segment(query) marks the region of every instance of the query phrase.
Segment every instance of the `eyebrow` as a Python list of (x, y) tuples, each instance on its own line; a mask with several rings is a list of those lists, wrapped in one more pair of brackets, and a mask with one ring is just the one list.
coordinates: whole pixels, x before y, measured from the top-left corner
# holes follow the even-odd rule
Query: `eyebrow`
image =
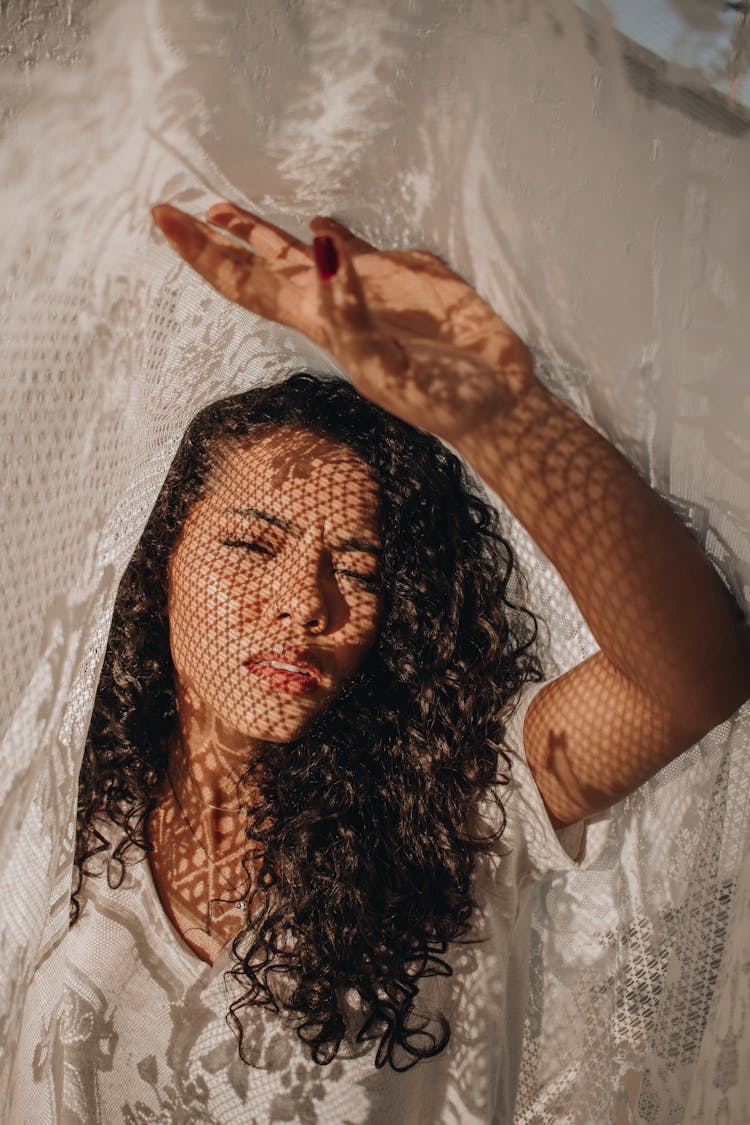
[(350, 538), (338, 544), (332, 545), (332, 549), (338, 551), (352, 551), (372, 554), (378, 558), (381, 554), (381, 550), (373, 544), (367, 541), (355, 538)]
[[(230, 507), (222, 510), (226, 513), (257, 518), (277, 527), (286, 533), (301, 537), (302, 530), (293, 523), (278, 516), (256, 508), (238, 508)], [(332, 544), (331, 549), (337, 551), (353, 551), (371, 554), (379, 558), (382, 552), (379, 547), (368, 541), (357, 537), (351, 537), (337, 544)]]
[(255, 508), (236, 508), (230, 507), (222, 510), (226, 513), (254, 517), (262, 520), (280, 528), (284, 532), (293, 534), (297, 536), (301, 535), (301, 531), (292, 523), (280, 517)]

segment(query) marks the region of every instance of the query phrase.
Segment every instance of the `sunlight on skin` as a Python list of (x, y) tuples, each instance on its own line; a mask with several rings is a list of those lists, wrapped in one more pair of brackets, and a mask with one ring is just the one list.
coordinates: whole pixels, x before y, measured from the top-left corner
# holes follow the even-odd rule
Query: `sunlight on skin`
[[(229, 240), (211, 226), (165, 203), (153, 208), (153, 217), (176, 251), (223, 296), (262, 316), (295, 329), (332, 352), (364, 395), (414, 425), (425, 427), (452, 443), (481, 419), (504, 409), (534, 380), (531, 359), (525, 344), (463, 279), (432, 254), (422, 250), (380, 251), (332, 219), (317, 217), (309, 223), (315, 234), (333, 236), (347, 253), (340, 256), (340, 283), (320, 285), (311, 247), (237, 206), (225, 203), (208, 210), (210, 222), (249, 242), (247, 249)], [(504, 371), (503, 381), (497, 378), (498, 368)]]
[(169, 570), (169, 617), (180, 731), (170, 751), (169, 780), (149, 824), (153, 876), (172, 922), (199, 956), (211, 961), (245, 921), (234, 905), (243, 893), (242, 859), (247, 850), (243, 804), (252, 797), (237, 786), (260, 740), (287, 742), (299, 737), (359, 667), (377, 635), (380, 604), (376, 585), (380, 539), (378, 490), (363, 462), (347, 447), (303, 431), (285, 428), (230, 447), (205, 498), (193, 505), (171, 559)]
[[(449, 441), (507, 505), (561, 574), (602, 651), (536, 693), (523, 729), (526, 752), (540, 794), (555, 826), (568, 824), (612, 806), (729, 716), (750, 696), (750, 635), (736, 606), (695, 540), (613, 446), (556, 397), (537, 379), (528, 347), (472, 288), (435, 256), (421, 250), (379, 251), (332, 219), (317, 217), (309, 224), (315, 235), (330, 237), (340, 267), (328, 280), (317, 276), (312, 248), (256, 215), (225, 202), (207, 212), (212, 226), (165, 204), (153, 208), (154, 218), (177, 252), (220, 293), (256, 313), (301, 331), (331, 352), (361, 393), (398, 417)], [(214, 227), (246, 240), (244, 247)]]

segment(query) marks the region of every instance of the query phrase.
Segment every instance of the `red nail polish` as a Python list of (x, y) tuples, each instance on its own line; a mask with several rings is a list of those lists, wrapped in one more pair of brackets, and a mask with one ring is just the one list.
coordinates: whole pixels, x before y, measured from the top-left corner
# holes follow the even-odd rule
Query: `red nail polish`
[(320, 278), (326, 280), (335, 275), (339, 265), (338, 256), (334, 242), (327, 236), (314, 237), (313, 247), (316, 265)]

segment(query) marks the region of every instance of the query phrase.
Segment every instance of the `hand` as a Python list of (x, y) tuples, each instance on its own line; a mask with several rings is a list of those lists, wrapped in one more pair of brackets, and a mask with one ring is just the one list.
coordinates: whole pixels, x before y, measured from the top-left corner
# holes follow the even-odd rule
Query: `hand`
[[(254, 214), (229, 203), (219, 203), (206, 212), (211, 226), (165, 203), (153, 208), (153, 218), (175, 250), (221, 294), (251, 311), (302, 332), (333, 355), (360, 392), (395, 415), (453, 442), (498, 413), (506, 411), (534, 380), (532, 360), (524, 343), (473, 289), (434, 255), (422, 250), (380, 251), (331, 218), (317, 217), (309, 224), (316, 236), (327, 236), (334, 244), (340, 266), (334, 276), (324, 281), (317, 272), (313, 248)], [(212, 228), (227, 230), (232, 239)]]

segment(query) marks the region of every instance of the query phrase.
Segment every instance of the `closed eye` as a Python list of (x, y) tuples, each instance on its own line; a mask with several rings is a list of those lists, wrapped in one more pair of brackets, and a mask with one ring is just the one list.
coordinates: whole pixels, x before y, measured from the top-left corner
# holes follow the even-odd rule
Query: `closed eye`
[(238, 539), (222, 539), (221, 544), (226, 546), (240, 548), (269, 556), (271, 556), (275, 553), (273, 548), (261, 542)]
[(334, 567), (334, 573), (352, 578), (370, 589), (375, 590), (379, 590), (379, 582), (376, 575), (368, 575), (352, 571), (342, 568), (338, 568)]

